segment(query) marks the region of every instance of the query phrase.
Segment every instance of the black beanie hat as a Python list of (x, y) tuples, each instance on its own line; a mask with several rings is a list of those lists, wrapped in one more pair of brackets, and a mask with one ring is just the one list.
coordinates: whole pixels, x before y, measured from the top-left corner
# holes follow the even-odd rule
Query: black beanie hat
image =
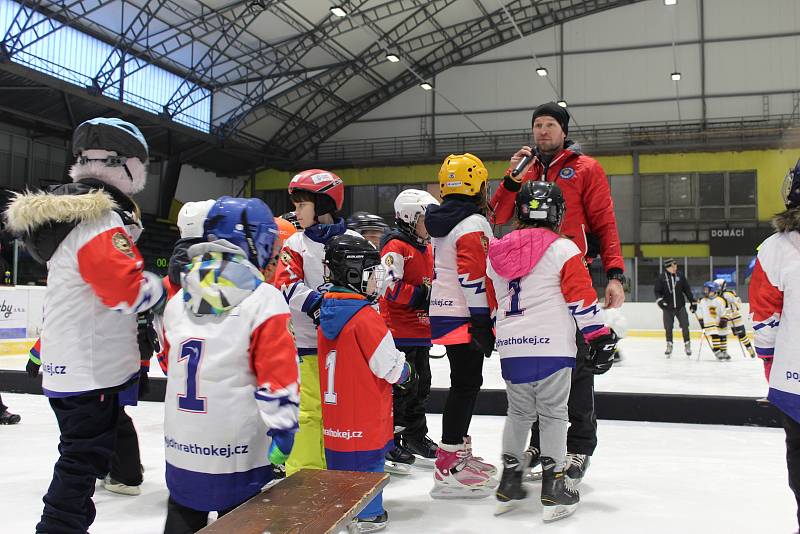
[(555, 119), (560, 125), (565, 135), (568, 135), (568, 124), (570, 119), (570, 115), (566, 109), (551, 101), (551, 102), (546, 103), (539, 106), (534, 110), (532, 118), (532, 125), (538, 116), (549, 116)]

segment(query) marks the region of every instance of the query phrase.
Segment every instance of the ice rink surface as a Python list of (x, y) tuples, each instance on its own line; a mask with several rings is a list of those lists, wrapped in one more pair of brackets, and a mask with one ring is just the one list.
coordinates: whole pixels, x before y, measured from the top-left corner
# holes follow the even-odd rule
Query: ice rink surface
[[(419, 468), (406, 478), (394, 477), (383, 495), (391, 518), (387, 532), (469, 534), (546, 532), (584, 534), (704, 534), (727, 533), (758, 534), (789, 534), (796, 531), (794, 502), (786, 481), (785, 455), (782, 429), (600, 421), (598, 448), (581, 489), (582, 502), (574, 516), (545, 526), (542, 522), (538, 483), (528, 484), (530, 495), (520, 508), (501, 517), (493, 517), (495, 499), (435, 501), (427, 495), (432, 485), (432, 471)], [(0, 458), (4, 459), (0, 487), (3, 515), (0, 532), (13, 534), (32, 532), (42, 508), (41, 498), (49, 483), (57, 453), (58, 434), (55, 419), (44, 397), (36, 395), (3, 394), (3, 401), (23, 417), (19, 425), (0, 428)], [(142, 496), (130, 497), (112, 494), (98, 486), (95, 496), (98, 517), (91, 530), (92, 534), (158, 534), (163, 528), (167, 493), (165, 485), (161, 403), (146, 403), (128, 409), (139, 431), (145, 475)], [(499, 462), (503, 417), (475, 416), (472, 426), (476, 452), (492, 462)], [(439, 438), (440, 415), (429, 416), (432, 437)]]

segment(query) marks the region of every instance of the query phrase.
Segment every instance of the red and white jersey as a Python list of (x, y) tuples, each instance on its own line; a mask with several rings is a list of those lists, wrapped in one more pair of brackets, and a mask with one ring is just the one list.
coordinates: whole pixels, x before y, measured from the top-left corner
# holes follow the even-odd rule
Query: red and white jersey
[(766, 358), (766, 371), (769, 383), (768, 400), (796, 421), (800, 421), (800, 302), (797, 297), (800, 287), (800, 233), (794, 229), (773, 234), (760, 245), (749, 289), (750, 309), (754, 332), (755, 350), (759, 357)]
[(500, 355), (503, 378), (514, 383), (526, 383), (540, 380), (565, 367), (574, 367), (577, 350), (575, 339), (576, 324), (588, 341), (609, 331), (604, 322), (604, 313), (600, 307), (580, 250), (572, 240), (559, 237), (550, 230), (536, 228), (516, 231), (490, 244), (487, 272), (497, 302), (496, 319), (496, 346)]
[[(289, 237), (284, 243), (281, 251), (275, 279), (275, 286), (280, 289), (289, 305), (292, 316), (298, 350), (301, 355), (316, 354), (317, 340), (316, 328), (312, 320), (306, 313), (309, 308), (320, 296), (318, 288), (325, 283), (323, 275), (324, 244), (311, 239), (302, 232), (297, 232)], [(349, 235), (361, 235), (351, 230), (346, 230)]]
[(405, 361), (404, 355), (396, 348), (391, 333), (372, 306), (360, 295), (349, 293), (339, 293), (334, 290), (325, 294), (318, 333), (319, 362), (324, 442), (326, 450), (341, 453), (383, 450), (393, 438), (392, 384), (399, 380)]
[(148, 309), (161, 299), (164, 291), (160, 278), (143, 270), (144, 262), (120, 216), (115, 211), (108, 211), (97, 219), (80, 223), (64, 238), (48, 262), (47, 289), (44, 300), (44, 316), (41, 340), (41, 352), (44, 393), (50, 397), (66, 397), (94, 390), (115, 387), (123, 384), (139, 373), (140, 359), (137, 341), (137, 313)]
[(710, 335), (726, 335), (728, 331), (727, 325), (723, 330), (719, 328), (721, 318), (726, 318), (728, 311), (726, 300), (720, 296), (704, 297), (699, 300), (698, 305), (698, 312), (703, 320), (705, 332)]
[(164, 430), (165, 434), (166, 478), (171, 497), (180, 503), (198, 510), (220, 510), (232, 506), (258, 491), (247, 486), (269, 480), (266, 468), (268, 464), (269, 430), (296, 430), (298, 425), (299, 387), (298, 358), (291, 331), (289, 310), (281, 293), (269, 284), (263, 282), (237, 306), (220, 315), (195, 315), (185, 306), (182, 289), (169, 301), (164, 313), (165, 347), (168, 354), (168, 375), (165, 403)]
[(386, 271), (379, 301), (380, 312), (391, 332), (397, 346), (430, 346), (431, 333), (429, 316), (427, 310), (415, 309), (410, 305), (422, 290), (421, 285), (431, 286), (433, 274), (433, 254), (431, 245), (420, 248), (401, 238), (393, 238), (385, 243), (381, 251), (382, 261)]
[(469, 343), (472, 339), (467, 329), (471, 315), (489, 315), (490, 308), (486, 290), (486, 254), (489, 241), (492, 237), (492, 230), (486, 218), (478, 214), (474, 214), (462, 219), (445, 237), (433, 237), (432, 242), (434, 253), (434, 273), (429, 314), (431, 325), (432, 342), (445, 345)]

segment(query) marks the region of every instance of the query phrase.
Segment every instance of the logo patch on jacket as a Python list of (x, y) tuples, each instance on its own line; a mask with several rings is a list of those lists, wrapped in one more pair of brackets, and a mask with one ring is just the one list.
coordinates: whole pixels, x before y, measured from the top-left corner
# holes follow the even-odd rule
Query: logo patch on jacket
[(280, 254), (280, 259), (284, 264), (284, 265), (288, 266), (291, 264), (292, 258), (289, 252), (285, 250), (282, 250)]
[(571, 179), (575, 174), (575, 170), (571, 167), (563, 167), (559, 173), (559, 177), (563, 178), (564, 179)]
[(485, 235), (481, 235), (480, 237), (482, 246), (483, 246), (484, 252), (486, 254), (488, 254), (489, 239)]
[(132, 247), (132, 244), (128, 235), (123, 232), (115, 232), (112, 237), (112, 243), (115, 248), (127, 256), (131, 258), (135, 257)]
[(384, 261), (387, 266), (390, 267), (393, 265), (394, 261), (392, 256), (391, 255), (387, 255)]

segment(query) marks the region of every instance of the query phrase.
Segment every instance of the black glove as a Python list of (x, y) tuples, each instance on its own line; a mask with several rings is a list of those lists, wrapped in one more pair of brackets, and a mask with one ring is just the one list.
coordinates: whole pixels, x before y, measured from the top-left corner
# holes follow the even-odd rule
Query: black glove
[(702, 330), (703, 328), (704, 330), (704, 321), (703, 319), (698, 317), (697, 319), (699, 324)]
[(431, 285), (423, 284), (416, 287), (414, 294), (409, 304), (410, 307), (417, 310), (428, 310), (430, 305), (431, 289)]
[(144, 367), (140, 368), (139, 376), (138, 399), (141, 400), (150, 392), (149, 382), (148, 369)]
[(691, 302), (690, 305), (690, 311), (691, 313), (695, 313), (697, 310), (697, 306), (696, 302)]
[(663, 310), (669, 309), (668, 308), (668, 303), (663, 299), (658, 299), (656, 302), (659, 307)]
[(486, 359), (490, 357), (495, 347), (495, 336), (492, 329), (491, 320), (488, 316), (473, 316), (470, 320), (470, 326), (468, 330), (472, 338), (470, 344), (472, 349), (482, 353)]
[(26, 369), (27, 375), (31, 378), (35, 378), (38, 376), (41, 365), (41, 362), (35, 362), (33, 358), (29, 356), (29, 359), (26, 365)]
[(321, 307), (323, 300), (322, 296), (320, 295), (309, 308), (306, 313), (312, 320), (315, 326), (319, 326), (320, 320)]
[(587, 367), (591, 370), (594, 375), (603, 374), (611, 368), (619, 339), (615, 332), (611, 328), (609, 333), (598, 337), (589, 342), (589, 353), (587, 361)]
[(721, 318), (719, 321), (718, 329), (723, 330), (727, 327), (728, 320), (727, 318)]

